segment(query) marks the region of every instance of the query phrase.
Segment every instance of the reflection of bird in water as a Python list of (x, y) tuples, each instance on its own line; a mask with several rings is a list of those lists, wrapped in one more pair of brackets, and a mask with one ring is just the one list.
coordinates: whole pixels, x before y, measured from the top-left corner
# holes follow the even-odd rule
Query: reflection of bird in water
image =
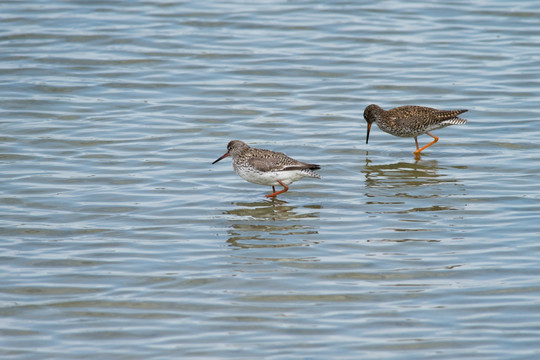
[(363, 171), (365, 175), (366, 183), (367, 187), (392, 187), (415, 186), (420, 186), (432, 183), (443, 182), (448, 181), (447, 177), (443, 179), (438, 173), (439, 167), (437, 160), (433, 160), (422, 162), (412, 162), (410, 163), (401, 161), (395, 163), (374, 165), (370, 160), (366, 158), (366, 165)]
[(234, 207), (224, 212), (228, 216), (229, 228), (228, 232), (230, 236), (227, 242), (236, 247), (245, 248), (271, 248), (297, 246), (304, 246), (309, 243), (311, 238), (318, 233), (311, 222), (305, 220), (311, 218), (318, 218), (320, 205), (312, 205), (301, 207), (293, 206), (278, 200), (245, 203), (236, 203)]
[(318, 210), (322, 207), (319, 205), (307, 205), (303, 207), (308, 210), (307, 212), (301, 211), (303, 209), (296, 206), (289, 205), (287, 202), (277, 199), (272, 199), (271, 201), (267, 200), (246, 203), (242, 202), (237, 202), (235, 208), (225, 211), (224, 214), (233, 215), (237, 217), (247, 217), (258, 220), (280, 220), (287, 221), (306, 218), (315, 218), (319, 216)]
[[(232, 162), (234, 170), (237, 174), (246, 180), (256, 184), (272, 186), (273, 193), (264, 196), (268, 197), (274, 197), (288, 190), (288, 185), (305, 177), (321, 178), (314, 170), (320, 169), (319, 165), (302, 162), (293, 159), (282, 153), (263, 149), (253, 148), (239, 140), (232, 140), (227, 146), (227, 152), (211, 164), (213, 164), (228, 156), (232, 157)], [(283, 189), (276, 192), (275, 185), (282, 185)]]
[[(465, 188), (459, 180), (447, 174), (447, 168), (441, 168), (436, 160), (423, 161), (400, 162), (376, 165), (366, 158), (366, 164), (363, 172), (365, 176), (365, 187), (366, 205), (372, 205), (368, 213), (377, 214), (407, 214), (420, 212), (429, 213), (459, 209), (460, 200), (458, 195), (464, 192)], [(405, 222), (414, 222), (418, 219), (408, 218)]]
[[(446, 127), (451, 125), (464, 124), (468, 121), (457, 116), (469, 110), (440, 110), (432, 108), (412, 105), (397, 107), (386, 111), (377, 105), (371, 104), (365, 108), (364, 117), (368, 124), (367, 130), (366, 143), (367, 145), (372, 123), (376, 122), (380, 129), (395, 136), (404, 137), (414, 137), (417, 149), (414, 153), (416, 158), (420, 158), (420, 152), (437, 142), (439, 138), (429, 133), (431, 131)], [(423, 134), (427, 134), (435, 139), (423, 147), (419, 148), (417, 137)]]

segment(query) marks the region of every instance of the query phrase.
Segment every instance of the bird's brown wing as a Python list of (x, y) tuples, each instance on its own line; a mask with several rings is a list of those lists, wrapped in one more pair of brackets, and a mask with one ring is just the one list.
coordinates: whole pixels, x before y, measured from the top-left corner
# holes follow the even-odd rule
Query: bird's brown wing
[(258, 151), (257, 156), (251, 157), (248, 161), (251, 166), (260, 171), (289, 171), (307, 169), (315, 170), (320, 168), (320, 166), (315, 164), (311, 164), (295, 160), (280, 152), (266, 151)]

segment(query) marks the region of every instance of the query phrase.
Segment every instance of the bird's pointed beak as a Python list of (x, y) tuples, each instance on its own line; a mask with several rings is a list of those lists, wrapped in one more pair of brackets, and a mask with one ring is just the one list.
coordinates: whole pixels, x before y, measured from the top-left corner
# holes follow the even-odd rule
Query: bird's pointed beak
[(366, 144), (368, 144), (368, 141), (371, 127), (372, 123), (368, 123), (367, 129)]
[(228, 152), (226, 153), (213, 162), (212, 164), (214, 164), (223, 159), (224, 159), (224, 158), (229, 156), (229, 153)]

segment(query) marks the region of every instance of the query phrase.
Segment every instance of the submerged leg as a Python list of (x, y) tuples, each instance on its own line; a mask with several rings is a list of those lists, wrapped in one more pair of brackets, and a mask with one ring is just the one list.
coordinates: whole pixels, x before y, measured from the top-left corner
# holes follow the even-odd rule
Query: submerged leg
[[(417, 145), (417, 150), (413, 152), (418, 158), (420, 156), (420, 152), (432, 145), (436, 143), (439, 139), (438, 137), (433, 135), (428, 132), (426, 132), (426, 134), (434, 138), (434, 140), (426, 145), (419, 149), (418, 148), (418, 142)], [(416, 138), (415, 139), (416, 141)]]
[(284, 189), (277, 192), (275, 192), (275, 189), (273, 185), (273, 187), (274, 193), (267, 195), (264, 196), (267, 197), (276, 197), (276, 196), (285, 192), (288, 191), (288, 186), (283, 183), (282, 181), (278, 180), (277, 180), (279, 184), (283, 186), (284, 188)]

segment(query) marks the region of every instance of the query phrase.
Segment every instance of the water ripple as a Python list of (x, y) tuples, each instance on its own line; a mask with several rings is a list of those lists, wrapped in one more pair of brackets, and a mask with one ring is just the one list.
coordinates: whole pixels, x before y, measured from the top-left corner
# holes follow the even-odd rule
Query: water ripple
[[(0, 291), (1, 353), (5, 359), (108, 358), (212, 358), (453, 359), (457, 357), (491, 359), (530, 359), (538, 355), (538, 246), (540, 202), (537, 165), (539, 157), (538, 104), (538, 9), (533, 2), (386, 2), (379, 4), (343, 1), (323, 3), (258, 1), (171, 2), (161, 0), (118, 4), (107, 2), (5, 1), (0, 4), (1, 77), (0, 216), (2, 286)], [(322, 180), (304, 179), (275, 201), (263, 198), (269, 189), (249, 183), (235, 175), (228, 160), (211, 165), (233, 138), (321, 165)], [(374, 128), (366, 146), (363, 108), (373, 102), (385, 108), (408, 104), (469, 109), (467, 125), (439, 130), (440, 141), (415, 162), (413, 139), (393, 137)]]

